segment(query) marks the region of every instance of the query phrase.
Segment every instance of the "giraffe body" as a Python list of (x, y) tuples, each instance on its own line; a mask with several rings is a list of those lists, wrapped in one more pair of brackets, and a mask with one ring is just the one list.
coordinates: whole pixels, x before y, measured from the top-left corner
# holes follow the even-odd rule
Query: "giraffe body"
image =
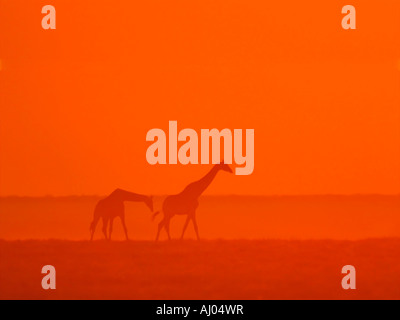
[[(124, 202), (126, 201), (145, 202), (151, 211), (153, 211), (153, 206), (152, 197), (137, 194), (120, 189), (115, 189), (109, 196), (105, 198), (100, 200), (97, 204), (94, 211), (94, 217), (90, 227), (91, 233), (91, 240), (93, 240), (93, 236), (98, 222), (101, 218), (103, 221), (103, 225), (102, 230), (104, 235), (106, 239), (111, 240), (111, 236), (113, 229), (113, 222), (116, 217), (120, 217), (121, 221), (125, 234), (127, 240), (129, 240), (128, 235), (127, 228), (125, 222), (125, 213)], [(107, 229), (109, 226), (108, 235), (107, 234)]]
[(171, 217), (175, 215), (184, 215), (188, 214), (188, 212), (194, 211), (198, 207), (199, 203), (197, 198), (193, 199), (187, 198), (185, 194), (180, 193), (182, 194), (172, 195), (167, 197), (164, 201), (163, 206), (163, 210), (164, 216), (169, 216)]

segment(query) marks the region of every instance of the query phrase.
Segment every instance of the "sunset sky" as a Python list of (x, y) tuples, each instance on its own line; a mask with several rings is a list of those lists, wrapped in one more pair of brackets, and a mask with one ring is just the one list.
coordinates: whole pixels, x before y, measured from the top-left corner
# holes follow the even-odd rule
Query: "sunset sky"
[[(107, 194), (117, 187), (145, 194), (168, 194), (180, 192), (188, 183), (201, 177), (211, 169), (211, 165), (149, 165), (146, 161), (146, 132), (154, 127), (168, 130), (168, 120), (178, 120), (178, 129), (255, 129), (255, 169), (251, 176), (236, 176), (222, 171), (208, 190), (207, 194), (342, 194), (365, 193), (398, 194), (400, 190), (400, 6), (399, 0), (367, 1), (351, 1), (357, 12), (357, 30), (343, 30), (341, 25), (343, 1), (196, 1), (145, 1), (133, 4), (127, 1), (42, 1), (0, 0), (0, 196), (15, 195), (25, 196)], [(57, 11), (57, 30), (41, 29), (41, 7), (51, 3)]]

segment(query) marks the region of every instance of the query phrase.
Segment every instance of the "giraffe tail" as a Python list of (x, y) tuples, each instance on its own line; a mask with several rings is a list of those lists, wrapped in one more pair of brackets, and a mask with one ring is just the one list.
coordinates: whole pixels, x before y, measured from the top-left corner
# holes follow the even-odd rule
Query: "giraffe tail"
[(155, 212), (152, 216), (152, 222), (154, 220), (157, 215), (161, 213), (161, 211), (159, 211)]

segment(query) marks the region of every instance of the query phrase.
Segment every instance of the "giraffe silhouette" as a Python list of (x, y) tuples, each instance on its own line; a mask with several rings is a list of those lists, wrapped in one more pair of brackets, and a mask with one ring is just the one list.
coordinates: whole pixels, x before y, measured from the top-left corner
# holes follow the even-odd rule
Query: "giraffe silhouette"
[[(175, 195), (171, 195), (166, 198), (163, 203), (162, 210), (164, 214), (163, 220), (159, 223), (156, 237), (156, 241), (158, 241), (161, 229), (164, 227), (167, 233), (169, 241), (171, 239), (169, 231), (170, 221), (174, 215), (187, 215), (187, 218), (185, 222), (181, 236), (182, 240), (189, 222), (192, 220), (198, 241), (199, 238), (198, 228), (195, 215), (198, 204), (198, 199), (200, 196), (207, 188), (220, 170), (232, 173), (231, 168), (222, 162), (220, 164), (216, 164), (203, 178), (190, 184), (180, 193)], [(153, 219), (161, 212), (159, 211), (153, 215)]]
[[(152, 196), (147, 196), (134, 193), (120, 189), (115, 189), (110, 195), (103, 199), (98, 202), (95, 208), (94, 213), (94, 217), (92, 222), (90, 226), (91, 236), (91, 240), (93, 240), (93, 236), (98, 222), (101, 217), (103, 221), (103, 226), (102, 230), (106, 239), (111, 240), (111, 236), (113, 229), (113, 222), (115, 217), (120, 217), (127, 241), (128, 239), (129, 241), (125, 219), (124, 201), (143, 202), (147, 205), (153, 213), (153, 203)], [(107, 238), (107, 228), (109, 222), (109, 234)]]

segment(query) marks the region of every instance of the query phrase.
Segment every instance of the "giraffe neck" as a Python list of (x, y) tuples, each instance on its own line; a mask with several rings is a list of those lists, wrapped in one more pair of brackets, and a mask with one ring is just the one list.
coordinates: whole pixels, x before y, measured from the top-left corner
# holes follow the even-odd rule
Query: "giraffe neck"
[(204, 177), (199, 180), (195, 182), (194, 182), (187, 187), (185, 191), (196, 197), (199, 197), (207, 188), (211, 183), (219, 170), (217, 166), (214, 166)]
[(119, 189), (117, 189), (109, 196), (120, 201), (124, 201), (143, 202), (147, 202), (149, 201), (149, 197), (144, 195), (133, 193), (125, 190)]

